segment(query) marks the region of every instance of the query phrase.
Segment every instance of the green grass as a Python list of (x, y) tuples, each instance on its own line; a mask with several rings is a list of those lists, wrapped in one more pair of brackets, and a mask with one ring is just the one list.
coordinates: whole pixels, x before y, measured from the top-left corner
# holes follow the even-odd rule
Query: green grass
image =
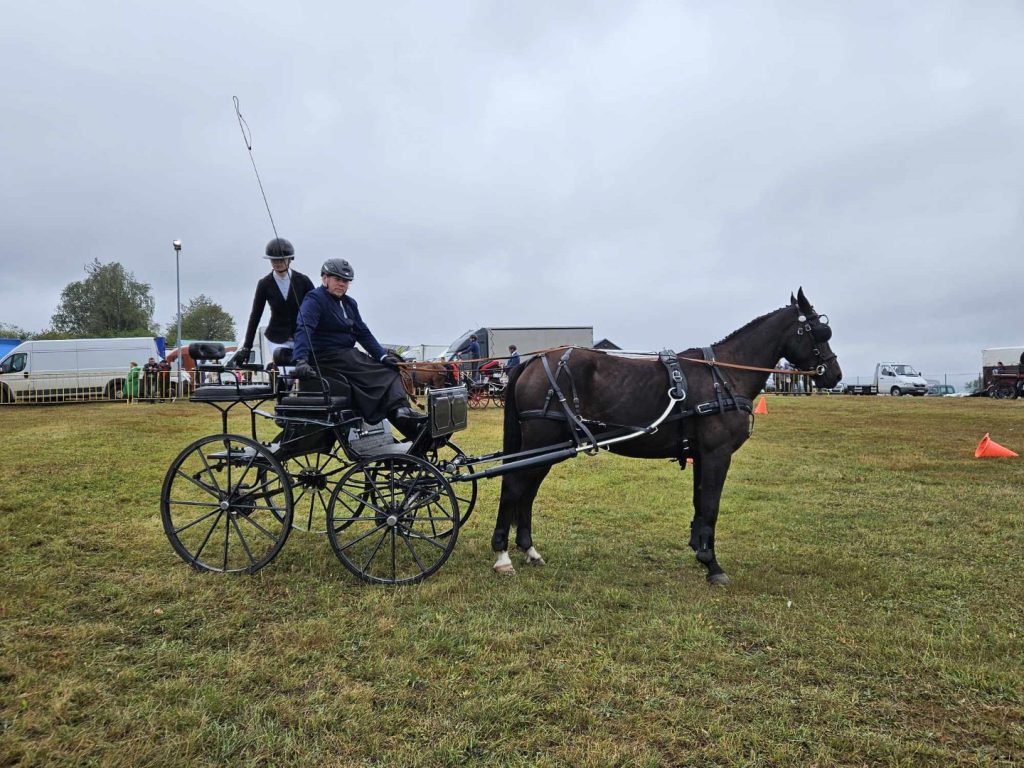
[[(458, 765), (563, 766), (1013, 765), (1024, 761), (1022, 459), (978, 460), (972, 452), (983, 434), (1024, 454), (1024, 404), (983, 399), (775, 398), (732, 465), (718, 528), (718, 556), (734, 581), (728, 589), (709, 589), (688, 547), (691, 474), (668, 462), (583, 457), (555, 467), (537, 499), (533, 536), (549, 564), (505, 579), (492, 574), (489, 541), (500, 480), (481, 483), (479, 504), (445, 567), (419, 586), (393, 589), (365, 586), (340, 566), (325, 538), (295, 532), (277, 559), (255, 577), (221, 577), (193, 572), (176, 557), (162, 532), (158, 502), (163, 473), (190, 440), (220, 428), (214, 410), (197, 405), (91, 405), (0, 409), (0, 589), (0, 765)], [(472, 454), (500, 448), (500, 412), (474, 412), (458, 443)]]

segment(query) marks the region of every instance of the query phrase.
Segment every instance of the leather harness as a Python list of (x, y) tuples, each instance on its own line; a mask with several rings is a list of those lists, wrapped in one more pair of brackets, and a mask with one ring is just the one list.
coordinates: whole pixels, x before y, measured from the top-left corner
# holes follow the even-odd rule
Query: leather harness
[[(544, 371), (550, 385), (542, 408), (522, 411), (519, 415), (521, 420), (542, 419), (566, 422), (571, 428), (572, 437), (576, 447), (583, 447), (584, 453), (595, 454), (600, 450), (599, 440), (608, 438), (618, 433), (645, 428), (626, 425), (614, 425), (583, 418), (577, 388), (568, 364), (573, 348), (568, 348), (560, 358), (553, 373), (546, 355), (540, 357)], [(750, 415), (752, 432), (753, 424), (753, 404), (751, 400), (733, 393), (719, 371), (712, 348), (704, 347), (701, 352), (710, 369), (715, 399), (690, 405), (688, 401), (687, 381), (675, 353), (667, 348), (658, 353), (658, 358), (668, 374), (670, 398), (676, 401), (675, 410), (664, 422), (681, 421), (692, 416), (703, 416), (735, 410), (743, 411)], [(679, 458), (681, 469), (686, 467), (686, 459), (692, 455), (687, 430), (680, 429)], [(563, 374), (569, 385), (572, 405), (557, 381)], [(552, 408), (556, 399), (561, 409)], [(599, 430), (597, 438), (591, 428)]]

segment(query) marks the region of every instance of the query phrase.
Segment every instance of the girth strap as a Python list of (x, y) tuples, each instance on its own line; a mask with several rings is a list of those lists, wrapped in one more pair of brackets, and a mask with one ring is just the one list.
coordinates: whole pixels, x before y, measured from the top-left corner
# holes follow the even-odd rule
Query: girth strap
[[(597, 453), (599, 449), (595, 437), (579, 414), (580, 405), (577, 388), (567, 364), (573, 348), (568, 348), (560, 359), (556, 370), (553, 375), (546, 355), (541, 356), (542, 365), (551, 387), (548, 392), (543, 413), (546, 415), (549, 402), (553, 395), (557, 398), (567, 421), (572, 428), (572, 435), (577, 447), (584, 445), (583, 436), (591, 447), (585, 450), (589, 453)], [(558, 376), (564, 372), (569, 382), (573, 400), (573, 406), (569, 405), (565, 395), (557, 383)]]

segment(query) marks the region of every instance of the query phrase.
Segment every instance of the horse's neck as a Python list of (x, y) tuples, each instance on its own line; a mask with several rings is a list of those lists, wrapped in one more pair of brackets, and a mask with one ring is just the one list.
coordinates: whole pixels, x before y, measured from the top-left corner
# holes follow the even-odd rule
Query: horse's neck
[[(716, 358), (722, 362), (773, 370), (780, 361), (785, 334), (793, 324), (791, 308), (786, 307), (769, 314), (738, 331), (714, 347)], [(753, 371), (731, 368), (726, 370), (740, 393), (752, 398), (763, 388), (770, 373), (766, 371)]]

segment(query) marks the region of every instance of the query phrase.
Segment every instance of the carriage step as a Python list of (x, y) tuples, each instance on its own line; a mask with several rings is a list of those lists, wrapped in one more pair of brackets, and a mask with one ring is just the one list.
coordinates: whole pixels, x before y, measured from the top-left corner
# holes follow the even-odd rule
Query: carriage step
[(379, 424), (371, 426), (363, 430), (351, 429), (349, 433), (349, 444), (352, 451), (362, 457), (385, 454), (395, 455), (407, 453), (412, 443), (397, 441), (391, 431), (389, 422), (385, 420)]

